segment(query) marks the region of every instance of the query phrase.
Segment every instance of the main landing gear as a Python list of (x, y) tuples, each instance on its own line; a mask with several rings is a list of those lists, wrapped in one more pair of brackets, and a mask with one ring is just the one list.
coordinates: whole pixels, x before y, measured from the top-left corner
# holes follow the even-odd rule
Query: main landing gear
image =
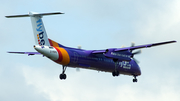
[(67, 66), (63, 66), (62, 70), (63, 68), (63, 70), (61, 74), (60, 73), (59, 77), (62, 81), (64, 79), (65, 80), (67, 76), (66, 75), (65, 73)]
[(119, 76), (119, 71), (117, 69), (118, 65), (118, 61), (117, 63), (118, 59), (113, 59), (113, 60), (115, 64), (115, 69), (112, 73), (112, 76), (116, 77), (114, 76)]
[(112, 74), (114, 77), (117, 76), (119, 76), (119, 71), (113, 71)]
[[(118, 59), (113, 59), (113, 60), (115, 64), (115, 69), (112, 73), (112, 76), (116, 77), (114, 76), (119, 76), (119, 71), (117, 70), (118, 66), (118, 61), (117, 63)], [(137, 82), (138, 81), (136, 77), (137, 77), (137, 75), (133, 75), (134, 79), (133, 78), (133, 82)]]

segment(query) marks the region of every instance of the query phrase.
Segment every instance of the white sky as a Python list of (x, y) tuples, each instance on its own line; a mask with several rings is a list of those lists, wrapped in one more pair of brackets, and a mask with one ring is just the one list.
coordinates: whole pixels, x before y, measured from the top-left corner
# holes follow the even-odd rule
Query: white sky
[[(179, 63), (180, 37), (180, 1), (176, 0), (75, 0), (45, 0), (15, 0), (2, 0), (0, 6), (0, 41), (1, 45), (0, 56), (1, 56), (0, 61), (1, 65), (0, 70), (0, 101), (64, 101), (133, 101), (131, 100), (140, 101), (180, 101), (180, 67)], [(138, 83), (132, 83), (133, 77), (129, 76), (121, 75), (118, 77), (112, 77), (111, 73), (107, 73), (81, 69), (78, 73), (74, 68), (68, 68), (66, 72), (68, 77), (65, 81), (61, 81), (58, 77), (62, 70), (61, 66), (53, 62), (46, 58), (39, 56), (17, 55), (5, 53), (8, 51), (33, 51), (34, 39), (30, 18), (7, 19), (3, 16), (15, 14), (27, 14), (29, 11), (40, 12), (60, 11), (66, 13), (63, 15), (44, 17), (43, 19), (49, 38), (50, 38), (66, 46), (75, 47), (81, 45), (83, 49), (96, 49), (117, 48), (123, 45), (130, 46), (132, 41), (138, 45), (173, 40), (179, 41), (176, 43), (142, 50), (143, 54), (135, 56), (140, 62), (140, 66), (143, 74), (138, 79)]]

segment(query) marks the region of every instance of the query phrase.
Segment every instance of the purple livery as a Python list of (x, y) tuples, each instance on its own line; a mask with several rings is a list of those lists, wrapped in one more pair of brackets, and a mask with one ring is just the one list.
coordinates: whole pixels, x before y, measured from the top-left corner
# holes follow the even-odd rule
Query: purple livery
[(135, 46), (133, 43), (131, 47), (117, 48), (112, 48), (101, 50), (85, 50), (77, 48), (72, 48), (64, 46), (48, 38), (47, 34), (45, 30), (44, 25), (42, 21), (42, 16), (60, 14), (64, 14), (60, 12), (48, 13), (39, 13), (29, 12), (29, 14), (19, 15), (6, 16), (7, 18), (20, 17), (30, 17), (31, 19), (33, 31), (34, 32), (35, 42), (34, 49), (38, 52), (7, 52), (10, 53), (24, 54), (33, 55), (42, 55), (48, 58), (57, 63), (62, 65), (62, 72), (59, 76), (60, 79), (66, 79), (67, 76), (66, 76), (65, 72), (67, 67), (79, 68), (90, 69), (100, 71), (108, 72), (112, 73), (113, 76), (119, 76), (119, 74), (129, 75), (134, 77), (132, 82), (137, 82), (137, 76), (141, 75), (141, 71), (139, 66), (138, 66), (137, 62), (134, 58), (134, 55), (138, 54), (142, 51), (139, 51), (133, 52), (134, 50), (144, 48), (149, 48), (155, 46), (167, 44), (177, 42), (175, 41), (171, 41), (156, 43), (144, 45)]

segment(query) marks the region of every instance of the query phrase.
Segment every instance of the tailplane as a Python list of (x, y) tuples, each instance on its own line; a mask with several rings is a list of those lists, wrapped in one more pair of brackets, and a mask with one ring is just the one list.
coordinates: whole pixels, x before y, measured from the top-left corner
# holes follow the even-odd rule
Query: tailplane
[(15, 15), (7, 16), (5, 17), (10, 18), (25, 17), (30, 17), (31, 19), (33, 31), (34, 32), (35, 42), (36, 45), (41, 45), (50, 46), (51, 44), (48, 39), (48, 37), (43, 23), (42, 18), (43, 16), (52, 15), (61, 14), (65, 14), (60, 12), (48, 13), (39, 13), (29, 12), (29, 14), (19, 15)]

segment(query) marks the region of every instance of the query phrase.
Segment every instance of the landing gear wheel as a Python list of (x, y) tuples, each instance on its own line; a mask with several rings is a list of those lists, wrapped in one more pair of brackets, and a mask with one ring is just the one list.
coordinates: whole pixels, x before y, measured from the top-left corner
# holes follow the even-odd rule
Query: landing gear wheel
[(62, 70), (63, 68), (62, 72), (63, 73), (59, 75), (59, 77), (62, 81), (64, 79), (65, 80), (67, 76), (66, 75), (65, 73), (67, 66), (63, 66)]
[(60, 73), (59, 77), (62, 81), (63, 78), (63, 75), (61, 74)]
[(138, 81), (135, 75), (133, 81), (133, 82), (137, 82)]
[(119, 76), (119, 71), (116, 71), (116, 76)]
[(119, 76), (119, 71), (113, 71), (112, 74), (114, 77), (117, 76)]
[(67, 75), (66, 77), (66, 74), (60, 74), (59, 77), (61, 80), (64, 79), (66, 79)]
[(112, 74), (115, 78), (116, 75), (116, 72), (114, 72), (116, 71), (112, 72)]
[(137, 79), (133, 79), (133, 82), (137, 82)]

